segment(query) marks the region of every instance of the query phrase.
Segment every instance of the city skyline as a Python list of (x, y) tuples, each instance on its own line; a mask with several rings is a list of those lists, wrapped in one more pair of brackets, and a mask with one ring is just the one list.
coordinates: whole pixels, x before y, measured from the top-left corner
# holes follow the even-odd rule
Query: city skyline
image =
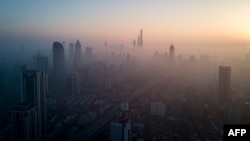
[(165, 46), (172, 42), (182, 44), (189, 44), (203, 46), (214, 45), (235, 46), (239, 45), (249, 47), (250, 35), (250, 20), (247, 13), (250, 13), (248, 6), (250, 3), (247, 1), (237, 1), (237, 3), (233, 1), (211, 1), (203, 2), (194, 0), (185, 2), (175, 1), (110, 1), (86, 1), (82, 2), (78, 1), (71, 2), (67, 1), (58, 1), (50, 2), (46, 1), (40, 2), (34, 2), (30, 1), (24, 2), (2, 1), (0, 18), (1, 22), (0, 35), (2, 42), (9, 40), (19, 42), (24, 42), (31, 39), (30, 38), (49, 42), (57, 40), (61, 41), (82, 40), (88, 45), (103, 45), (106, 39), (108, 43), (117, 44), (122, 43), (132, 47), (132, 42), (141, 28), (145, 31), (145, 46), (151, 49), (153, 45)]

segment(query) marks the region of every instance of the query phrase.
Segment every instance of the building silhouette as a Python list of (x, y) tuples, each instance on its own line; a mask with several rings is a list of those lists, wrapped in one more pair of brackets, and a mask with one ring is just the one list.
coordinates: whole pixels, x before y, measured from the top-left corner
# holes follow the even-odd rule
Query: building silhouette
[(161, 102), (151, 102), (150, 105), (150, 109), (151, 115), (156, 116), (163, 118), (165, 117), (165, 104)]
[(42, 55), (42, 54), (39, 53), (34, 56), (33, 57), (33, 61), (35, 68), (35, 69), (40, 70), (44, 70), (48, 75), (49, 71), (49, 61), (48, 57)]
[(53, 45), (53, 72), (51, 77), (50, 78), (50, 85), (53, 95), (57, 95), (60, 94), (60, 95), (65, 93), (65, 57), (64, 48), (62, 44), (58, 42), (54, 42)]
[(77, 40), (75, 46), (75, 66), (78, 70), (81, 66), (81, 45), (79, 40)]
[(74, 66), (75, 52), (74, 45), (75, 47), (74, 43), (70, 43), (69, 46), (70, 47), (69, 50), (69, 63), (68, 61), (69, 65), (68, 65), (70, 70), (73, 70)]
[(55, 73), (63, 73), (65, 68), (65, 59), (64, 48), (62, 44), (58, 42), (54, 42), (53, 45), (53, 68)]
[(18, 107), (17, 107), (10, 112), (11, 134), (11, 140), (14, 141), (37, 141), (41, 140), (39, 136), (38, 130), (37, 119), (37, 112), (36, 107), (32, 106), (31, 104), (27, 105), (26, 104)]
[(169, 48), (169, 54), (170, 60), (174, 60), (174, 51), (175, 49), (172, 43), (171, 46)]
[(38, 137), (43, 137), (41, 136), (45, 135), (46, 129), (46, 110), (45, 91), (46, 93), (45, 75), (44, 71), (28, 70), (24, 70), (26, 69), (22, 70), (21, 81), (21, 103), (26, 104), (24, 105), (31, 104), (31, 106), (35, 107), (37, 115), (37, 125)]
[(229, 100), (230, 99), (230, 95), (231, 81), (231, 67), (229, 66), (219, 66), (219, 76), (218, 80), (219, 78), (218, 87), (218, 96), (220, 100), (224, 102)]
[(141, 28), (140, 33), (140, 46), (143, 47), (143, 30)]
[(93, 60), (92, 61), (93, 57), (93, 52), (91, 47), (86, 47), (85, 51), (85, 55), (86, 59), (85, 57), (87, 64), (88, 64), (92, 62)]
[(70, 95), (76, 95), (80, 94), (80, 81), (79, 74), (76, 72), (72, 72), (74, 73), (69, 74), (67, 81), (67, 87), (69, 96)]
[(141, 28), (140, 33), (137, 38), (137, 43), (138, 47), (143, 47), (143, 30)]

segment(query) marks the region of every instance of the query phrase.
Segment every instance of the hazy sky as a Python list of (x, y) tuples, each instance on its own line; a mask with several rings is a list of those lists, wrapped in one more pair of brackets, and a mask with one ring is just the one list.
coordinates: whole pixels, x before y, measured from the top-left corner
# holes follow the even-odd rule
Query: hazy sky
[(103, 0), (40, 0), (1, 0), (0, 5), (0, 38), (12, 40), (34, 38), (44, 40), (61, 40), (80, 39), (87, 43), (102, 42), (106, 39), (115, 44), (119, 43), (132, 44), (132, 40), (136, 38), (141, 27), (144, 32), (144, 38), (145, 44), (168, 44), (171, 42), (178, 42), (205, 43), (209, 42), (218, 43), (234, 43), (249, 42), (250, 38), (250, 0), (244, 0), (181, 0)]

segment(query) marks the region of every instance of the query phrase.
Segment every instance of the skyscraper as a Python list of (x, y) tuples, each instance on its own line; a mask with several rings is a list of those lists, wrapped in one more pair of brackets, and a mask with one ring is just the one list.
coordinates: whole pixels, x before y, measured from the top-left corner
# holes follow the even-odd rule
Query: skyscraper
[(76, 68), (80, 68), (81, 64), (81, 45), (79, 40), (78, 39), (75, 45), (75, 66)]
[(143, 47), (143, 30), (141, 28), (140, 33), (137, 38), (137, 43), (138, 47)]
[(45, 75), (44, 71), (27, 70), (23, 70), (22, 73), (21, 78), (21, 102), (24, 104), (30, 104), (35, 107), (37, 115), (37, 126), (39, 137), (40, 137), (45, 134), (46, 126), (46, 115), (45, 88), (46, 84), (45, 83)]
[(79, 76), (77, 72), (73, 72), (75, 73), (71, 73), (68, 78), (67, 83), (68, 90), (68, 94), (72, 95), (76, 95), (80, 94), (80, 85)]
[(86, 47), (85, 52), (86, 60), (87, 64), (91, 63), (93, 58), (92, 48), (90, 47)]
[(62, 44), (58, 42), (54, 42), (53, 45), (53, 68), (56, 74), (57, 73), (63, 73), (65, 68), (65, 58), (64, 49)]
[(52, 95), (56, 95), (60, 94), (61, 95), (65, 93), (65, 57), (64, 48), (62, 44), (58, 42), (54, 42), (53, 45), (53, 72), (50, 78), (50, 82), (51, 92), (54, 94)]
[(129, 116), (128, 109), (129, 108), (128, 103), (122, 103), (121, 106), (121, 110), (117, 115), (117, 120), (112, 122), (111, 121), (110, 128), (110, 141), (130, 141), (131, 139), (131, 125)]
[(36, 70), (44, 70), (45, 74), (44, 72), (45, 75), (46, 93), (48, 93), (48, 88), (49, 90), (48, 86), (49, 88), (48, 84), (49, 74), (48, 76), (49, 72), (49, 61), (48, 57), (44, 56), (43, 55), (38, 53), (39, 54), (37, 54), (33, 57), (34, 65)]
[(35, 107), (30, 104), (31, 105), (23, 105), (12, 110), (10, 114), (11, 114), (10, 120), (11, 124), (11, 140), (14, 141), (37, 141), (41, 140), (38, 133), (37, 123), (37, 116), (36, 107)]
[(49, 61), (48, 57), (44, 56), (43, 55), (38, 53), (39, 54), (37, 54), (33, 57), (33, 61), (34, 63), (35, 69), (40, 70), (44, 70), (47, 74), (49, 71), (49, 63), (48, 59)]
[(69, 63), (71, 68), (73, 68), (73, 65), (75, 56), (74, 43), (70, 43), (69, 46), (70, 47), (69, 50)]
[(229, 66), (219, 66), (219, 75), (218, 90), (219, 95), (218, 95), (220, 100), (224, 102), (224, 101), (228, 101), (230, 97), (230, 93), (231, 81), (231, 67)]
[(174, 47), (172, 43), (171, 46), (169, 48), (169, 52), (170, 60), (174, 60)]

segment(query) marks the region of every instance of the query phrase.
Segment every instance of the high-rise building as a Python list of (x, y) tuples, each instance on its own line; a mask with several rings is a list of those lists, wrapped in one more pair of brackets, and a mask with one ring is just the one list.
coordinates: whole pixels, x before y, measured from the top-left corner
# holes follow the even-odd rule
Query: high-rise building
[(49, 61), (48, 57), (44, 56), (43, 55), (38, 53), (39, 54), (37, 54), (33, 57), (33, 61), (34, 63), (35, 69), (40, 70), (44, 70), (47, 74), (49, 71)]
[(68, 94), (72, 95), (76, 95), (80, 94), (80, 85), (79, 76), (77, 72), (73, 72), (75, 73), (71, 73), (68, 78), (67, 83)]
[(174, 47), (172, 43), (171, 46), (169, 48), (169, 55), (171, 60), (174, 60)]
[(141, 28), (140, 33), (137, 38), (137, 43), (138, 47), (143, 47), (143, 30)]
[(53, 66), (54, 72), (58, 74), (59, 73), (63, 73), (65, 68), (65, 59), (64, 48), (62, 44), (58, 42), (54, 42), (53, 45)]
[(10, 112), (11, 131), (11, 140), (14, 141), (39, 141), (40, 139), (37, 126), (37, 114), (36, 107), (35, 107), (30, 104), (31, 105), (23, 105), (14, 109)]
[(69, 46), (70, 47), (69, 50), (69, 65), (71, 69), (73, 68), (75, 55), (74, 44), (75, 43), (70, 43)]
[(40, 70), (44, 70), (45, 74), (44, 72), (45, 76), (45, 81), (46, 87), (45, 85), (46, 93), (48, 93), (49, 86), (48, 85), (48, 79), (49, 75), (48, 77), (49, 71), (49, 61), (48, 57), (44, 56), (43, 55), (38, 53), (39, 54), (36, 54), (33, 58), (35, 68), (33, 69)]
[(86, 47), (85, 51), (86, 61), (88, 65), (90, 62), (92, 62), (93, 56), (92, 48), (90, 47)]
[(126, 118), (122, 118), (118, 121), (111, 122), (110, 127), (110, 141), (130, 141), (131, 139), (131, 131), (130, 127), (131, 129), (130, 120), (129, 122)]
[(122, 103), (121, 106), (121, 110), (117, 115), (117, 120), (112, 122), (111, 121), (110, 128), (110, 141), (130, 141), (131, 139), (131, 125), (129, 116), (128, 109), (129, 108), (128, 103)]
[(143, 47), (143, 30), (141, 28), (140, 33), (140, 46)]
[(39, 136), (41, 136), (45, 134), (46, 128), (46, 111), (45, 90), (46, 92), (45, 85), (46, 87), (45, 80), (45, 75), (44, 71), (27, 70), (23, 70), (22, 72), (21, 79), (21, 102), (24, 104), (30, 104), (36, 108), (37, 118), (37, 124)]
[(219, 74), (218, 91), (219, 95), (218, 95), (220, 100), (224, 101), (228, 101), (230, 97), (230, 93), (231, 81), (231, 67), (229, 66), (219, 66)]
[(77, 40), (75, 46), (75, 66), (76, 68), (80, 68), (81, 64), (81, 45), (79, 40)]
[(163, 118), (165, 117), (165, 104), (161, 102), (152, 102), (150, 105), (150, 109), (151, 115), (156, 116)]

